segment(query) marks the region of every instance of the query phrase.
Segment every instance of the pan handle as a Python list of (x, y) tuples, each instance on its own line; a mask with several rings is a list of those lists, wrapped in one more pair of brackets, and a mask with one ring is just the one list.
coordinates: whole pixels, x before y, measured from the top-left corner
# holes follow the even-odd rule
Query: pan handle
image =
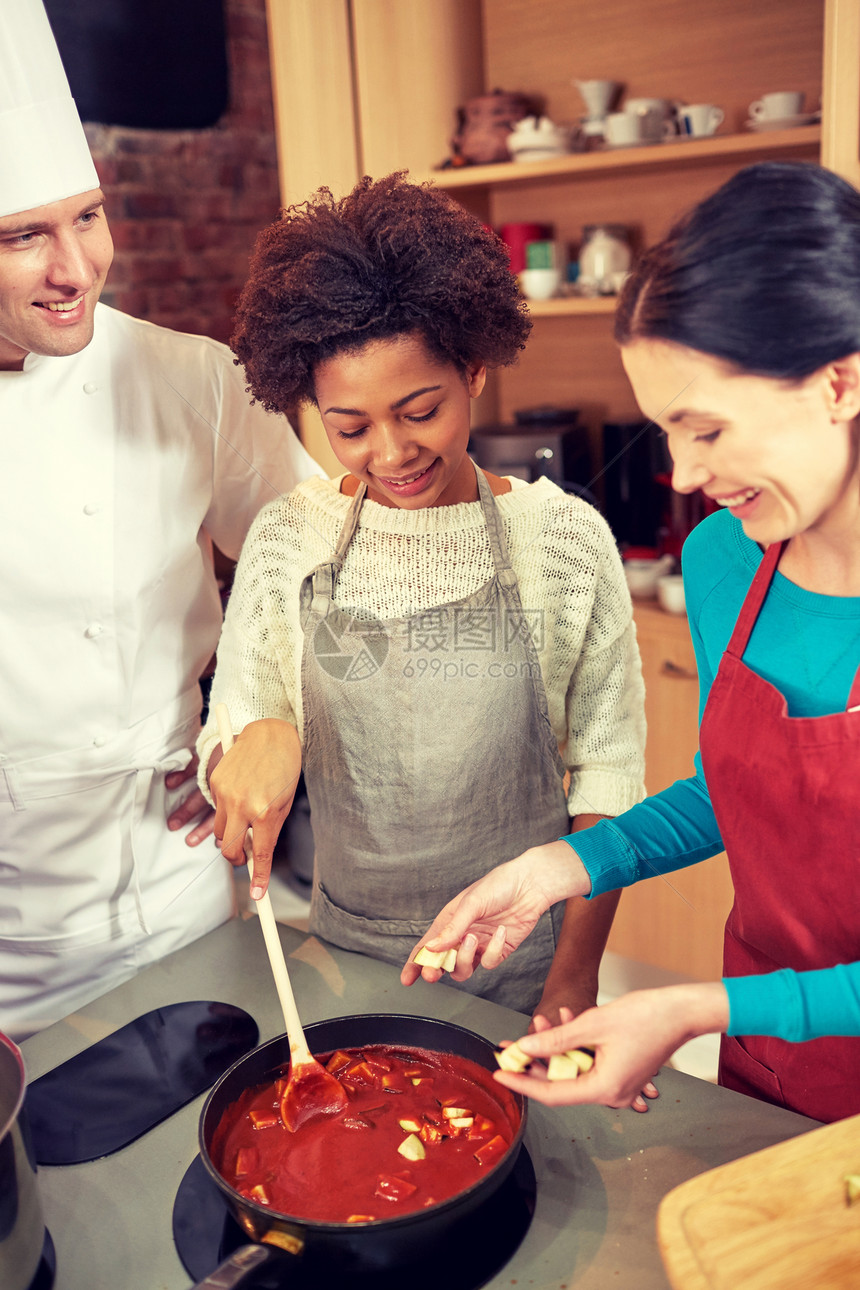
[(287, 1263), (294, 1263), (295, 1257), (276, 1247), (263, 1244), (249, 1244), (239, 1248), (202, 1281), (196, 1284), (193, 1290), (252, 1290), (279, 1290), (283, 1286)]

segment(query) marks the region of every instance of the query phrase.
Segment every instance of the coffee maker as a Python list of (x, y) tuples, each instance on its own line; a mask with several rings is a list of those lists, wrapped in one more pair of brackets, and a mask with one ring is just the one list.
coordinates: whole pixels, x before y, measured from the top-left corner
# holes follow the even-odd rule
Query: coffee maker
[(604, 500), (604, 514), (622, 551), (632, 547), (650, 549), (656, 555), (669, 554), (679, 558), (685, 539), (696, 525), (717, 507), (701, 493), (679, 494), (671, 488), (672, 461), (662, 433), (654, 422), (605, 423), (603, 427), (603, 467), (601, 476)]

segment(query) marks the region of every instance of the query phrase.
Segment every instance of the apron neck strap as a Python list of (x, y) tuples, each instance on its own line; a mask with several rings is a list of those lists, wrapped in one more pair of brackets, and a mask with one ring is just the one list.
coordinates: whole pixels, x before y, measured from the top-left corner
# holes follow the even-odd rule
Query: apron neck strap
[(360, 510), (366, 493), (366, 485), (362, 482), (358, 487), (343, 523), (332, 559), (317, 566), (312, 575), (313, 603), (317, 610), (324, 613), (327, 605), (333, 600), (335, 583), (344, 561), (347, 550), (358, 526)]
[(333, 562), (335, 568), (339, 571), (342, 566), (347, 550), (354, 536), (358, 526), (360, 513), (367, 491), (366, 483), (360, 482), (340, 532)]
[(473, 461), (477, 479), (479, 498), (484, 514), (493, 561), (498, 579), (505, 586), (516, 585), (516, 576), (512, 567), (500, 512), (483, 470)]
[(787, 545), (787, 541), (768, 545), (747, 593), (726, 651), (730, 655), (741, 659), (770, 586), (780, 559)]

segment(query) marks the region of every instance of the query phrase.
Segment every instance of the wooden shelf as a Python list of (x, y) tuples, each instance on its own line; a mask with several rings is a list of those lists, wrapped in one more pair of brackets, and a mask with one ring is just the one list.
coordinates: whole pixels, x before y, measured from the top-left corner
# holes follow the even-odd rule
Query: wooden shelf
[(439, 187), (454, 190), (522, 184), (631, 170), (659, 169), (685, 162), (699, 164), (732, 160), (755, 162), (758, 155), (775, 153), (798, 154), (817, 160), (821, 137), (821, 126), (811, 125), (788, 129), (715, 136), (633, 148), (621, 148), (573, 154), (538, 162), (509, 162), (436, 171), (418, 178), (430, 179)]
[(527, 300), (529, 312), (532, 317), (585, 316), (594, 315), (612, 315), (615, 311), (617, 296), (591, 297), (561, 297), (544, 300)]

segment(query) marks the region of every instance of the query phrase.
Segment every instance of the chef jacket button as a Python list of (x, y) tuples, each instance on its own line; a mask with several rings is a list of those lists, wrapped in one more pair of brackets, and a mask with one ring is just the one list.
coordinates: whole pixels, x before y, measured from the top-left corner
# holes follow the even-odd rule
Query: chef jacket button
[(84, 515), (91, 516), (95, 514), (99, 511), (99, 506), (95, 503), (86, 503), (83, 508)]
[(102, 747), (107, 743), (106, 736), (102, 734), (99, 734), (94, 737), (92, 742), (95, 747)]
[(98, 391), (98, 387), (97, 383), (93, 382), (86, 382), (83, 386), (84, 393), (89, 394), (93, 394)]
[(87, 639), (92, 639), (101, 634), (104, 629), (101, 623), (95, 622), (88, 625), (85, 630), (84, 634)]
[(8, 755), (0, 753), (0, 766), (8, 761)]

